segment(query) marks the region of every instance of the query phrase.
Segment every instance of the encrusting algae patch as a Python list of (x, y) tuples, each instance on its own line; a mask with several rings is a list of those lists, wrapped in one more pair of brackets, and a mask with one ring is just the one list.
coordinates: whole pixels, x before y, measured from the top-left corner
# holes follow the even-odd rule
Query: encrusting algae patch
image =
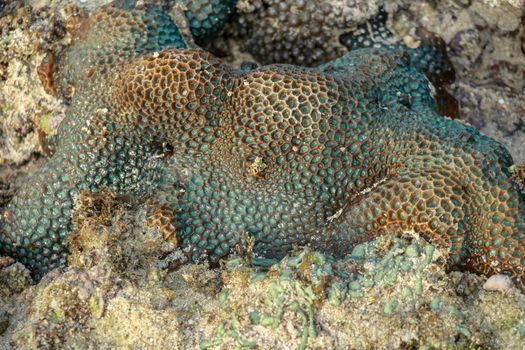
[[(509, 153), (498, 143), (467, 126), (438, 115), (462, 118), (483, 129), (481, 113), (497, 110), (510, 116), (501, 122), (513, 143), (520, 136), (519, 112), (520, 38), (525, 36), (519, 19), (523, 9), (514, 5), (447, 1), (435, 5), (357, 1), (352, 9), (343, 1), (301, 2), (264, 0), (251, 2), (185, 1), (127, 1), (89, 3), (89, 16), (66, 0), (54, 1), (43, 7), (39, 0), (0, 5), (1, 46), (0, 63), (0, 136), (0, 200), (0, 251), (16, 258), (0, 257), (0, 348), (134, 348), (229, 349), (233, 348), (324, 349), (522, 349), (525, 345), (525, 297), (519, 289), (523, 282), (523, 165), (513, 165)], [(261, 66), (254, 62), (228, 64), (240, 47), (251, 51), (259, 63), (292, 62), (319, 67)], [(270, 23), (275, 34), (268, 40), (245, 28), (248, 22), (254, 28)], [(513, 274), (514, 281), (496, 274), (490, 287), (485, 277), (453, 269), (466, 267), (475, 272)], [(167, 83), (173, 80), (189, 82), (188, 88), (172, 92)], [(314, 120), (317, 112), (334, 117), (328, 124)], [(30, 181), (17, 176), (41, 165)], [(196, 43), (225, 58), (221, 60), (195, 47)], [(507, 13), (508, 22), (494, 21), (494, 13)], [(247, 110), (236, 126), (235, 112), (242, 106)], [(500, 48), (494, 52), (487, 43), (493, 35)], [(226, 33), (211, 41), (233, 15)], [(290, 56), (283, 42), (298, 43)], [(180, 108), (194, 111), (181, 119)], [(295, 90), (309, 94), (308, 103)], [(36, 161), (39, 152), (51, 158)], [(170, 45), (191, 50), (163, 49)], [(117, 46), (96, 44), (102, 39)], [(434, 23), (439, 17), (450, 25)], [(295, 28), (305, 29), (296, 38)]]

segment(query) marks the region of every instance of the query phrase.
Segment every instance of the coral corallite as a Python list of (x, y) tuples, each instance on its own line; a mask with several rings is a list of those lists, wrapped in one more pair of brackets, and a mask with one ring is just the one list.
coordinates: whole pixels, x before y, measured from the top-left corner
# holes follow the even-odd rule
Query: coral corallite
[(470, 127), (438, 115), (429, 81), (410, 64), (409, 56), (400, 49), (360, 49), (313, 69), (277, 64), (247, 71), (233, 69), (203, 50), (188, 49), (173, 22), (157, 7), (130, 8), (116, 4), (99, 9), (82, 24), (83, 33), (58, 61), (54, 77), (57, 91), (74, 91), (67, 114), (60, 127), (56, 152), (37, 172), (30, 176), (4, 211), (0, 223), (0, 253), (10, 255), (29, 266), (37, 276), (65, 262), (71, 213), (77, 193), (84, 190), (96, 191), (104, 185), (121, 194), (149, 194), (149, 222), (167, 235), (175, 235), (190, 260), (219, 260), (247, 233), (255, 238), (255, 253), (269, 257), (281, 257), (296, 245), (308, 245), (341, 257), (355, 245), (383, 233), (413, 229), (430, 241), (448, 249), (450, 265), (486, 274), (505, 271), (523, 288), (525, 259), (525, 199), (508, 172), (513, 161), (507, 151), (497, 142)]

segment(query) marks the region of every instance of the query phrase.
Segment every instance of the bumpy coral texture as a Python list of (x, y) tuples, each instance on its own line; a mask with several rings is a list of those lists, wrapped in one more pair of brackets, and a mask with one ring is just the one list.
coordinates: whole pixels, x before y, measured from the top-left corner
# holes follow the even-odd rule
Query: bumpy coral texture
[[(414, 67), (420, 70), (429, 78), (436, 88), (436, 100), (441, 114), (455, 118), (459, 116), (457, 101), (445, 90), (446, 86), (455, 80), (455, 72), (447, 55), (446, 46), (442, 39), (431, 33), (420, 28), (416, 33), (420, 44), (414, 48), (409, 48), (387, 28), (388, 13), (382, 8), (378, 8), (374, 1), (334, 0), (301, 1), (291, 0), (280, 1), (274, 0), (253, 1), (252, 6), (240, 6), (241, 10), (236, 18), (237, 24), (233, 33), (241, 38), (245, 50), (249, 52), (260, 62), (265, 64), (276, 63), (289, 63), (310, 66), (325, 63), (342, 55), (349, 50), (371, 47), (380, 48), (404, 48), (410, 56)], [(357, 25), (356, 30), (351, 29)]]
[(179, 0), (184, 5), (185, 15), (188, 20), (191, 32), (198, 43), (202, 43), (218, 33), (224, 26), (233, 12), (233, 10), (238, 0)]
[[(143, 171), (136, 171), (146, 165), (140, 155), (145, 145), (127, 143), (128, 139), (116, 138), (110, 146), (112, 153), (110, 164), (101, 159), (93, 164), (84, 162), (86, 156), (95, 157), (96, 151), (86, 144), (86, 135), (82, 135), (93, 120), (92, 116), (103, 111), (103, 92), (108, 93), (109, 82), (102, 78), (112, 78), (114, 69), (145, 54), (157, 52), (166, 47), (183, 48), (187, 46), (182, 34), (162, 8), (158, 6), (137, 6), (133, 0), (120, 0), (98, 10), (87, 18), (81, 15), (74, 31), (74, 44), (59, 61), (57, 72), (50, 71), (57, 60), (51, 55), (39, 70), (48, 91), (67, 97), (73, 97), (67, 116), (59, 131), (59, 142), (57, 154), (34, 175), (27, 182), (40, 179), (38, 183), (31, 187), (23, 186), (8, 208), (3, 208), (0, 218), (0, 252), (19, 257), (22, 262), (34, 268), (37, 276), (51, 268), (65, 263), (67, 247), (66, 238), (71, 227), (69, 217), (74, 204), (74, 199), (80, 190), (100, 188), (100, 183), (113, 183), (113, 187), (125, 192), (145, 188), (137, 178)], [(208, 18), (194, 9), (193, 14), (207, 22)], [(221, 28), (213, 28), (215, 33)], [(225, 25), (221, 21), (217, 26)], [(192, 21), (196, 26), (199, 21)]]
[[(419, 29), (418, 32), (421, 42), (415, 49), (411, 48), (406, 48), (411, 58), (412, 65), (424, 72), (426, 76), (436, 84), (450, 83), (455, 80), (455, 73), (451, 63), (446, 54), (446, 46), (443, 40), (432, 34)], [(405, 47), (405, 45), (397, 39), (387, 26), (388, 13), (382, 7), (373, 19), (362, 24), (354, 31), (342, 34), (339, 41), (351, 50), (370, 47), (380, 48), (385, 47), (391, 48), (400, 47)]]
[(453, 66), (448, 57), (445, 42), (440, 38), (434, 34), (423, 29), (419, 28), (416, 33), (420, 41), (416, 48), (409, 48), (390, 31), (387, 26), (388, 14), (382, 7), (377, 14), (370, 20), (360, 24), (356, 30), (343, 34), (339, 38), (340, 42), (350, 50), (373, 47), (378, 48), (401, 49), (406, 50), (410, 57), (411, 64), (420, 71), (424, 73), (433, 84), (436, 89), (435, 98), (438, 104), (438, 109), (442, 115), (456, 118), (460, 116), (457, 101), (446, 90), (446, 86), (454, 82), (455, 78), (455, 72)]
[(234, 34), (241, 37), (243, 48), (248, 51), (260, 62), (264, 64), (277, 63), (290, 63), (311, 66), (327, 62), (345, 53), (346, 49), (337, 41), (338, 33), (353, 26), (362, 19), (363, 14), (370, 16), (377, 10), (376, 1), (346, 0), (256, 0), (239, 2), (239, 13), (235, 18), (236, 24), (233, 28)]
[[(66, 238), (71, 227), (70, 216), (77, 193), (106, 186), (122, 194), (149, 194), (149, 224), (159, 227), (166, 236), (175, 236), (189, 260), (218, 262), (247, 233), (255, 239), (255, 253), (269, 257), (281, 257), (296, 245), (308, 245), (340, 256), (350, 251), (351, 246), (387, 232), (414, 229), (430, 241), (448, 248), (451, 266), (465, 267), (480, 273), (507, 272), (523, 286), (525, 258), (525, 199), (510, 177), (511, 156), (501, 145), (470, 127), (439, 116), (427, 79), (411, 66), (406, 52), (386, 49), (361, 49), (314, 69), (279, 64), (246, 71), (234, 70), (204, 51), (170, 48), (157, 52), (173, 25), (153, 7), (141, 11), (110, 8), (93, 17), (96, 24), (105, 19), (106, 45), (95, 45), (98, 25), (86, 24), (86, 32), (60, 64), (60, 84), (76, 86), (68, 116), (61, 125), (59, 145), (54, 156), (26, 182), (4, 212), (1, 224), (0, 252), (10, 254), (40, 274), (64, 262), (67, 252)], [(159, 18), (146, 28), (148, 48), (135, 51), (140, 25), (152, 15)], [(77, 52), (90, 52), (100, 61), (75, 59)], [(97, 63), (92, 70), (82, 62)], [(130, 50), (138, 58), (129, 62)]]

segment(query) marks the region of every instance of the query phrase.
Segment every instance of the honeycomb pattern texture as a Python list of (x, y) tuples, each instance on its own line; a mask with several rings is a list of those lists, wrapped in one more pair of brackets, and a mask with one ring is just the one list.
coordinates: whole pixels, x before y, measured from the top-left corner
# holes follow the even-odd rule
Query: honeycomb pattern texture
[[(48, 75), (55, 73), (48, 85), (53, 85), (47, 89), (57, 89), (60, 96), (72, 97), (78, 90), (84, 94), (92, 94), (90, 90), (95, 86), (99, 87), (97, 78), (108, 73), (117, 66), (148, 53), (156, 52), (167, 46), (183, 48), (188, 46), (182, 34), (166, 12), (159, 6), (151, 5), (135, 7), (134, 1), (117, 1), (102, 8), (89, 16), (82, 14), (77, 21), (73, 34), (74, 43), (71, 49), (67, 51), (58, 64), (54, 60), (43, 65), (48, 70), (44, 73)], [(56, 72), (51, 72), (50, 62), (60, 67)]]
[[(210, 54), (196, 49), (176, 49), (183, 46), (172, 23), (155, 7), (128, 9), (113, 5), (88, 18), (81, 37), (58, 63), (58, 85), (75, 85), (71, 105), (60, 127), (57, 151), (24, 185), (4, 210), (0, 223), (0, 253), (12, 256), (32, 268), (37, 276), (65, 262), (71, 213), (79, 191), (94, 191), (105, 186), (120, 194), (149, 195), (149, 223), (179, 243), (188, 260), (217, 262), (248, 234), (254, 238), (256, 255), (279, 259), (296, 245), (306, 245), (340, 256), (350, 252), (352, 246), (388, 232), (414, 229), (428, 240), (448, 249), (450, 267), (465, 267), (480, 274), (507, 273), (523, 288), (525, 259), (525, 199), (508, 172), (513, 160), (502, 145), (468, 126), (439, 116), (428, 80), (412, 66), (406, 51), (390, 48), (358, 49), (315, 69), (280, 64), (245, 70), (232, 69)], [(104, 45), (97, 45), (96, 37), (104, 35)]]
[[(66, 118), (59, 128), (59, 139), (55, 156), (27, 181), (39, 181), (32, 188), (23, 187), (0, 218), (0, 252), (19, 257), (22, 262), (35, 268), (37, 278), (48, 269), (65, 263), (67, 242), (65, 240), (71, 227), (69, 217), (77, 194), (84, 189), (95, 189), (104, 184), (112, 184), (112, 188), (118, 189), (122, 192), (144, 190), (143, 182), (137, 180), (143, 172), (137, 172), (136, 166), (140, 168), (150, 166), (143, 154), (149, 150), (150, 145), (128, 144), (131, 139), (112, 136), (105, 140), (105, 123), (98, 126), (91, 125), (94, 115), (103, 113), (109, 85), (105, 78), (112, 76), (115, 68), (132, 61), (146, 54), (158, 52), (166, 47), (187, 48), (186, 40), (163, 8), (150, 4), (141, 6), (130, 0), (120, 0), (103, 7), (88, 16), (82, 13), (72, 24), (73, 44), (61, 57), (48, 56), (39, 71), (44, 84), (49, 92), (72, 99)], [(114, 152), (109, 163), (88, 144), (86, 134), (93, 129), (96, 136), (89, 136), (97, 142), (108, 142)], [(99, 161), (92, 163), (82, 161), (87, 157), (100, 157)], [(10, 207), (23, 207), (23, 213), (10, 211)], [(5, 233), (19, 231), (16, 240)], [(83, 153), (80, 159), (76, 157), (77, 152)], [(10, 224), (12, 220), (16, 221), (16, 227)], [(135, 165), (130, 166), (128, 157)], [(47, 196), (48, 191), (54, 195)]]
[(197, 43), (202, 43), (218, 33), (226, 24), (238, 0), (180, 0), (185, 9), (184, 13), (188, 20), (191, 32)]
[(420, 44), (412, 49), (408, 47), (387, 28), (388, 13), (374, 1), (340, 0), (325, 0), (307, 1), (287, 0), (283, 1), (271, 0), (253, 1), (252, 7), (242, 6), (236, 19), (237, 23), (233, 34), (241, 38), (245, 50), (249, 52), (262, 64), (281, 63), (289, 63), (310, 66), (321, 64), (341, 56), (349, 50), (370, 47), (399, 48), (407, 50), (414, 67), (422, 71), (436, 87), (436, 97), (440, 113), (452, 117), (459, 117), (458, 105), (454, 98), (446, 92), (445, 86), (455, 81), (455, 71), (447, 55), (446, 46), (443, 40), (432, 33), (419, 28), (416, 33)]

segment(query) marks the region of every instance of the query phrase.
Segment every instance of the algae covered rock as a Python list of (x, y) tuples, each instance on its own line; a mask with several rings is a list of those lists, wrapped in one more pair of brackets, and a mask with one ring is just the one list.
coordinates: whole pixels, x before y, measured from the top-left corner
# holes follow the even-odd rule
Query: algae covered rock
[[(504, 297), (481, 290), (481, 279), (473, 275), (457, 273), (448, 275), (443, 268), (442, 252), (420, 239), (408, 236), (403, 238), (382, 238), (356, 247), (351, 257), (341, 263), (321, 254), (306, 250), (286, 258), (263, 274), (235, 266), (226, 277), (225, 286), (218, 298), (223, 304), (220, 315), (221, 322), (214, 318), (215, 328), (201, 346), (205, 348), (220, 344), (227, 348), (249, 344), (263, 348), (276, 346), (280, 348), (379, 348), (384, 349), (410, 347), (421, 348), (462, 348), (469, 347), (519, 348), (525, 341), (520, 335), (525, 304), (523, 296), (516, 288)], [(485, 320), (479, 323), (480, 312)]]

